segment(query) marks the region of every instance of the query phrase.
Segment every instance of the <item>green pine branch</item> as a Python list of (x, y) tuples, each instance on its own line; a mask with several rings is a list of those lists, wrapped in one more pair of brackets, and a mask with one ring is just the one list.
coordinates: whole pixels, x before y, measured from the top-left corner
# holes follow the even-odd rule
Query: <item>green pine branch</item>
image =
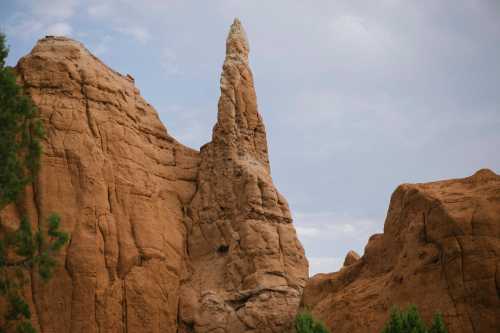
[[(32, 333), (36, 332), (31, 322), (31, 315), (30, 308), (23, 295), (24, 288), (29, 281), (32, 273), (38, 274), (42, 281), (47, 281), (52, 277), (57, 265), (56, 257), (59, 252), (69, 240), (69, 235), (60, 230), (60, 219), (57, 214), (53, 214), (48, 217), (46, 225), (39, 225), (35, 234), (27, 216), (22, 217), (16, 231), (6, 230), (0, 218), (0, 297), (6, 300), (7, 308), (0, 323), (0, 333), (15, 331), (19, 333)], [(0, 211), (8, 205), (16, 202), (27, 186), (35, 180), (40, 165), (41, 147), (40, 142), (44, 136), (42, 123), (39, 118), (37, 110), (28, 96), (24, 95), (22, 89), (16, 82), (16, 77), (13, 70), (5, 66), (5, 61), (9, 51), (6, 45), (5, 35), (0, 33)]]

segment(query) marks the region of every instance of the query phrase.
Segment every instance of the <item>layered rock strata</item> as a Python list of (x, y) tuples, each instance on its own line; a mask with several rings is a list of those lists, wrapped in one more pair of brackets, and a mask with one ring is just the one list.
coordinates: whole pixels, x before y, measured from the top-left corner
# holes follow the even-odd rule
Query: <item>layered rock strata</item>
[(328, 274), (318, 274), (309, 281), (304, 291), (303, 304), (312, 309), (313, 314), (326, 322), (334, 333), (380, 332), (392, 305), (404, 307), (411, 303), (416, 304), (428, 323), (435, 312), (442, 312), (450, 333), (497, 332), (500, 327), (500, 177), (489, 170), (482, 169), (470, 177), (422, 184), (407, 184), (399, 186), (393, 194), (382, 234), (373, 235), (366, 246), (364, 255), (358, 260), (342, 268), (339, 272)]
[(27, 213), (34, 227), (38, 228), (51, 211), (60, 214), (63, 229), (71, 234), (71, 241), (59, 258), (60, 264), (54, 278), (47, 284), (42, 284), (33, 273), (30, 289), (35, 323), (40, 332), (175, 332), (181, 275), (185, 270), (185, 241), (184, 212), (196, 190), (196, 182), (199, 160), (198, 152), (185, 147), (168, 135), (155, 110), (141, 97), (130, 76), (123, 76), (109, 68), (92, 55), (78, 42), (63, 37), (48, 37), (39, 41), (30, 54), (21, 59), (16, 68), (20, 82), (39, 109), (46, 131), (39, 177), (16, 208), (9, 208), (11, 217)]

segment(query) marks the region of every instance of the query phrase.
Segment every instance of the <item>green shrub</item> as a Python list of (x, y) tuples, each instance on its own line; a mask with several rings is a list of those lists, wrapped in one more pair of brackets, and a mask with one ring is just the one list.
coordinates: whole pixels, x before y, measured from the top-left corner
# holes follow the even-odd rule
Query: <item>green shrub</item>
[(324, 324), (324, 323), (314, 318), (309, 311), (303, 311), (296, 316), (295, 321), (295, 327), (297, 333), (329, 333), (329, 331)]
[(429, 329), (429, 333), (448, 333), (448, 331), (445, 325), (441, 314), (440, 313), (436, 313), (434, 316), (431, 328)]
[(382, 333), (447, 333), (447, 330), (443, 321), (442, 317), (439, 313), (435, 314), (431, 328), (427, 329), (426, 325), (421, 318), (419, 313), (415, 305), (410, 305), (405, 311), (401, 311), (399, 308), (395, 307), (391, 310), (390, 317), (383, 330)]
[(10, 203), (14, 202), (24, 190), (25, 186), (32, 182), (38, 170), (41, 151), (40, 141), (43, 137), (43, 128), (36, 109), (29, 97), (23, 94), (22, 89), (16, 82), (16, 77), (12, 68), (5, 66), (5, 61), (8, 53), (8, 49), (5, 43), (5, 36), (0, 32), (0, 210)]

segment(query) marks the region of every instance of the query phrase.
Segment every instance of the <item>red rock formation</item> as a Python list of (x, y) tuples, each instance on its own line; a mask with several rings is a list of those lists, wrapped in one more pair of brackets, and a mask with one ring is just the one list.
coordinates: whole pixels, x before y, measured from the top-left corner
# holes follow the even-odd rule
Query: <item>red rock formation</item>
[(92, 55), (79, 43), (66, 38), (53, 37), (40, 40), (30, 54), (19, 61), (17, 68), (19, 79), (38, 107), (45, 125), (47, 137), (43, 144), (42, 168), (37, 181), (28, 192), (23, 205), (18, 206), (18, 215), (24, 211), (28, 213), (35, 227), (53, 211), (61, 215), (63, 229), (71, 233), (71, 242), (60, 258), (60, 267), (54, 278), (45, 286), (35, 279), (31, 285), (35, 322), (41, 332), (176, 332), (180, 277), (185, 265), (185, 242), (184, 211), (195, 192), (199, 157), (197, 152), (183, 146), (169, 136), (153, 108), (141, 98), (131, 79), (111, 70)]
[(392, 305), (405, 306), (410, 303), (416, 304), (426, 320), (430, 321), (434, 312), (441, 311), (451, 333), (497, 332), (500, 327), (500, 177), (489, 170), (480, 170), (471, 177), (416, 185), (407, 184), (399, 186), (392, 196), (383, 234), (373, 235), (366, 246), (364, 255), (361, 259), (335, 273), (317, 275), (310, 279), (304, 291), (303, 303), (312, 309), (313, 314), (326, 322), (334, 333), (379, 332), (388, 317), (388, 311)]
[(360, 257), (356, 252), (351, 250), (351, 251), (348, 252), (345, 258), (343, 265), (344, 267), (349, 266), (357, 262), (360, 258)]
[[(30, 54), (20, 60), (17, 69), (19, 79), (38, 107), (47, 132), (40, 176), (19, 203), (1, 212), (10, 221), (15, 221), (27, 213), (35, 229), (52, 211), (61, 214), (63, 229), (71, 234), (71, 242), (59, 257), (60, 267), (49, 284), (42, 284), (34, 274), (25, 293), (34, 314), (33, 320), (40, 332), (172, 332), (188, 333), (289, 332), (307, 279), (307, 261), (294, 229), (286, 201), (273, 184), (270, 172), (265, 129), (259, 113), (248, 58), (249, 46), (241, 24), (236, 20), (230, 30), (222, 74), (217, 123), (214, 128), (212, 140), (198, 152), (185, 147), (169, 136), (153, 108), (142, 99), (131, 77), (114, 72), (92, 55), (79, 43), (66, 38), (52, 37), (40, 40)], [(451, 333), (494, 332), (500, 325), (500, 177), (487, 170), (481, 170), (472, 177), (426, 184), (402, 185), (393, 194), (383, 234), (371, 236), (362, 258), (350, 251), (340, 272), (317, 275), (308, 282), (302, 302), (337, 333), (377, 332), (382, 326), (392, 305), (417, 304), (427, 321), (436, 310), (443, 313)]]
[(185, 147), (169, 136), (153, 108), (142, 99), (132, 77), (122, 75), (110, 69), (91, 54), (79, 43), (68, 38), (50, 37), (40, 40), (30, 54), (21, 59), (16, 68), (20, 81), (39, 109), (47, 132), (39, 177), (16, 207), (10, 207), (1, 213), (13, 222), (27, 212), (35, 229), (52, 212), (60, 213), (63, 229), (71, 234), (71, 242), (59, 257), (60, 267), (48, 284), (43, 284), (34, 277), (26, 291), (34, 314), (33, 322), (40, 332), (207, 332), (278, 332), (289, 327), (298, 305), (308, 272), (303, 250), (296, 237), (286, 200), (277, 192), (271, 180), (264, 126), (257, 110), (256, 98), (248, 62), (248, 43), (239, 22), (235, 20), (227, 41), (227, 52), (222, 75), (218, 120), (211, 143), (204, 146), (200, 153)]
[(275, 188), (271, 178), (264, 124), (258, 111), (252, 75), (248, 63), (249, 45), (239, 20), (235, 20), (230, 30), (226, 45), (226, 58), (223, 66), (217, 123), (214, 128), (212, 141), (201, 148), (200, 170), (198, 176), (198, 188), (190, 207), (186, 224), (188, 229), (188, 250), (190, 261), (190, 275), (183, 285), (183, 294), (180, 318), (183, 325), (181, 332), (288, 332), (299, 304), (303, 286), (308, 276), (308, 266), (303, 249), (296, 236), (287, 202)]

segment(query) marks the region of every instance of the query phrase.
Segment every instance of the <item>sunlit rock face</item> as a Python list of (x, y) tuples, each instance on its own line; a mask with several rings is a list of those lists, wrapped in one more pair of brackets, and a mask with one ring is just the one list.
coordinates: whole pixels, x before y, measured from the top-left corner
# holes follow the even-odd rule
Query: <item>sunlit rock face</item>
[(198, 176), (198, 188), (187, 214), (187, 250), (190, 261), (190, 275), (182, 286), (180, 319), (182, 332), (289, 332), (300, 301), (303, 287), (308, 276), (308, 266), (303, 249), (297, 238), (286, 199), (276, 190), (271, 178), (265, 128), (258, 110), (252, 75), (248, 62), (249, 45), (240, 21), (235, 20), (230, 30), (226, 44), (226, 56), (221, 77), (221, 94), (218, 105), (218, 116), (211, 142), (202, 147), (200, 153), (201, 161)]
[(123, 76), (107, 67), (76, 41), (61, 37), (48, 37), (39, 41), (30, 54), (21, 59), (16, 68), (19, 80), (38, 108), (46, 130), (41, 171), (37, 180), (19, 205), (15, 209), (9, 208), (11, 216), (27, 213), (35, 228), (52, 212), (60, 213), (63, 229), (71, 234), (71, 242), (60, 255), (58, 271), (48, 284), (42, 284), (35, 276), (29, 287), (34, 322), (40, 332), (176, 332), (177, 312), (181, 277), (186, 267), (184, 213), (196, 190), (199, 153), (176, 142), (167, 132), (154, 109), (141, 97), (130, 76)]
[(372, 236), (366, 246), (364, 255), (335, 273), (317, 275), (310, 279), (304, 291), (303, 303), (312, 309), (313, 314), (325, 321), (334, 333), (380, 332), (393, 305), (405, 307), (409, 304), (416, 304), (426, 322), (430, 322), (435, 311), (442, 313), (450, 333), (497, 332), (500, 327), (500, 176), (484, 168), (470, 177), (422, 184), (405, 184), (398, 187), (392, 196), (384, 228), (384, 233)]
[(249, 44), (240, 22), (235, 20), (227, 38), (217, 119), (211, 140), (198, 151), (185, 147), (170, 136), (153, 108), (141, 97), (132, 77), (119, 74), (106, 66), (76, 41), (61, 37), (45, 37), (15, 66), (19, 81), (39, 109), (46, 130), (40, 175), (17, 204), (6, 208), (1, 214), (13, 226), (22, 214), (28, 216), (34, 228), (43, 227), (42, 223), (52, 211), (61, 214), (62, 228), (71, 234), (71, 241), (58, 257), (60, 265), (53, 279), (44, 285), (34, 273), (25, 290), (36, 328), (41, 332), (146, 332), (189, 333), (290, 332), (300, 302), (331, 327), (333, 332), (359, 333), (380, 331), (391, 306), (415, 303), (428, 322), (436, 311), (442, 312), (450, 333), (495, 332), (500, 325), (500, 177), (489, 170), (480, 170), (471, 177), (423, 184), (403, 184), (392, 195), (383, 234), (371, 236), (362, 257), (350, 251), (340, 272), (317, 275), (308, 281), (308, 264), (296, 235), (286, 199), (275, 188), (271, 176), (265, 127), (258, 111), (256, 95), (248, 60)]
[(286, 200), (276, 190), (271, 180), (265, 129), (259, 113), (248, 58), (248, 42), (240, 23), (236, 20), (230, 30), (222, 76), (217, 123), (214, 128), (213, 139), (198, 152), (182, 145), (169, 135), (154, 109), (141, 97), (132, 77), (115, 72), (94, 56), (80, 43), (64, 37), (47, 37), (40, 40), (29, 54), (21, 59), (16, 67), (19, 80), (38, 108), (46, 130), (41, 170), (38, 178), (17, 205), (8, 207), (1, 214), (13, 223), (26, 213), (35, 229), (52, 212), (60, 213), (63, 229), (71, 234), (71, 241), (58, 258), (60, 265), (53, 279), (44, 285), (34, 274), (25, 291), (32, 310), (34, 326), (41, 332), (287, 332), (297, 309), (308, 272), (308, 266), (303, 249), (297, 239)]

